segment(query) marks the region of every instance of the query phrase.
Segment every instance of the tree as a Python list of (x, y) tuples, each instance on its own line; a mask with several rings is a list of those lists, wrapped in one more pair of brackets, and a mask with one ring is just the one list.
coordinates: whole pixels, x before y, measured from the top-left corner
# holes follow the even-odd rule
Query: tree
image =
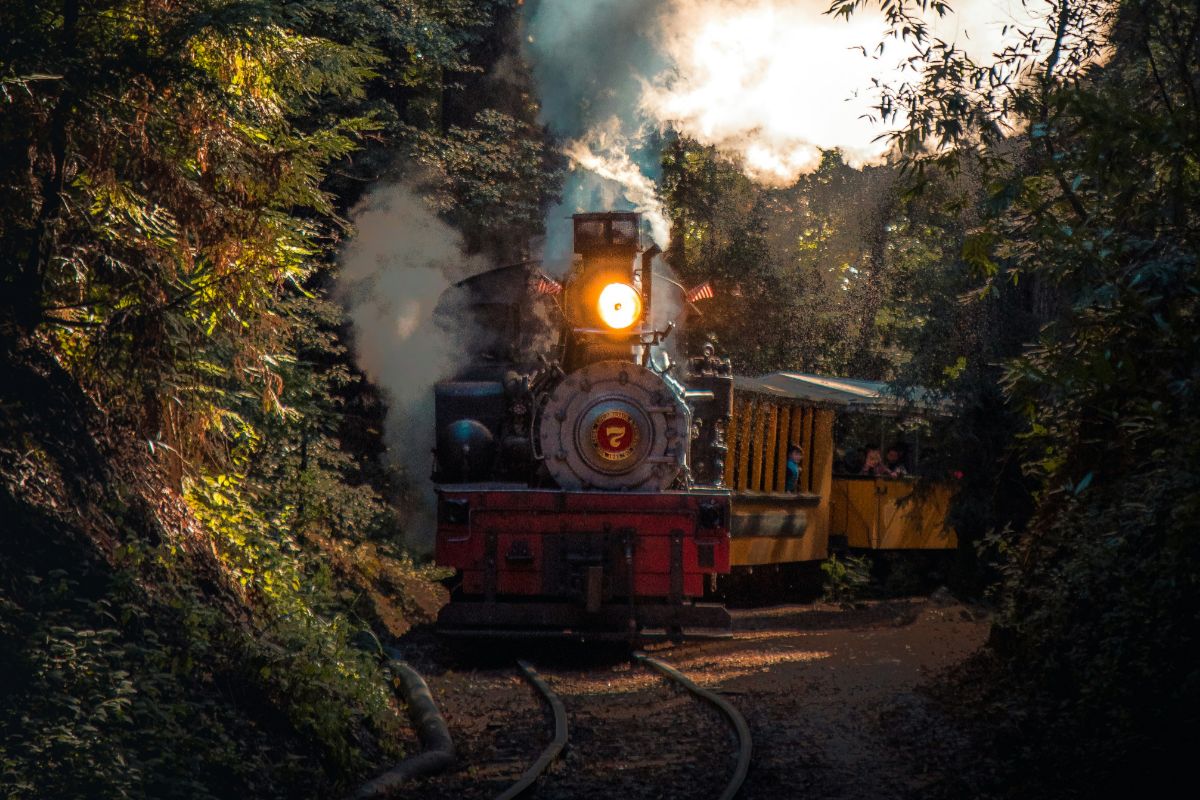
[[(1200, 65), (1200, 21), (1195, 4), (1139, 0), (1112, 3), (1058, 0), (1040, 29), (1026, 32), (995, 67), (975, 65), (953, 46), (932, 38), (915, 15), (940, 3), (882, 3), (894, 36), (914, 40), (924, 76), (918, 83), (885, 89), (879, 112), (900, 125), (895, 137), (915, 177), (952, 169), (965, 158), (978, 166), (986, 191), (979, 222), (963, 238), (962, 259), (980, 275), (978, 296), (1038, 322), (1023, 337), (1025, 347), (1005, 360), (1003, 416), (1016, 434), (1005, 449), (1022, 463), (1032, 487), (1032, 517), (1011, 519), (988, 537), (1003, 571), (1002, 610), (993, 639), (1015, 689), (1007, 701), (1030, 718), (1024, 760), (1045, 767), (1033, 779), (1089, 788), (1142, 777), (1124, 769), (1132, 759), (1151, 771), (1180, 768), (1168, 730), (1195, 722), (1197, 674), (1189, 653), (1200, 608), (1200, 554), (1191, 517), (1197, 509), (1197, 410), (1192, 389), (1197, 373), (1197, 169), (1200, 147), (1196, 76)], [(836, 13), (850, 14), (868, 2), (834, 2)]]
[[(412, 611), (394, 575), (417, 579), (420, 570), (396, 551), (396, 510), (384, 501), (385, 480), (342, 442), (362, 387), (338, 341), (339, 312), (324, 299), (338, 241), (349, 228), (342, 215), (368, 182), (394, 171), (394, 160), (422, 145), (453, 163), (463, 224), (477, 223), (481, 250), (489, 231), (527, 227), (553, 180), (521, 183), (521, 170), (545, 160), (528, 103), (509, 116), (478, 96), (466, 125), (440, 113), (459, 76), (482, 71), (472, 57), (512, 2), (177, 0), (155, 3), (0, 0), (0, 364), (6, 412), (0, 430), (0, 503), (9, 522), (0, 559), (0, 657), (8, 677), (0, 723), (0, 773), (12, 796), (330, 796), (382, 759), (396, 756), (395, 713), (366, 626), (394, 633)], [(68, 489), (61, 496), (30, 489), (55, 480)], [(485, 164), (488, 179), (472, 186), (475, 167)]]

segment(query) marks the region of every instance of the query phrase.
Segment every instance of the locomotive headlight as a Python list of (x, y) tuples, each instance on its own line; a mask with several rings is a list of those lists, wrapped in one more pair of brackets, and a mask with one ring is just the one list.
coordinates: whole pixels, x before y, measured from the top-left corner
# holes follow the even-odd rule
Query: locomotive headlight
[(598, 305), (598, 312), (604, 324), (613, 329), (620, 330), (630, 327), (640, 319), (642, 309), (640, 296), (634, 288), (624, 283), (610, 283), (604, 287), (599, 296)]

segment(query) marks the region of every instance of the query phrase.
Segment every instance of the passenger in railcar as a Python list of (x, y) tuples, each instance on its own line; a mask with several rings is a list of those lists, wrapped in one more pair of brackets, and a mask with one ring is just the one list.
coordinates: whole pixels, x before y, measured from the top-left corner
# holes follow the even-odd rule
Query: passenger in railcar
[(880, 448), (876, 446), (870, 445), (865, 448), (865, 455), (864, 462), (859, 474), (864, 476), (887, 477), (890, 475), (888, 468), (884, 463)]
[(803, 450), (799, 445), (792, 443), (788, 448), (786, 465), (785, 492), (796, 492), (798, 488), (801, 471), (801, 464), (803, 456)]
[(884, 462), (884, 466), (887, 476), (895, 478), (902, 477), (908, 474), (908, 470), (906, 466), (906, 449), (903, 444), (896, 443), (892, 445), (887, 451)]
[(833, 465), (833, 474), (841, 476), (853, 476), (859, 474), (862, 464), (862, 452), (859, 447), (839, 445), (835, 449), (835, 453)]

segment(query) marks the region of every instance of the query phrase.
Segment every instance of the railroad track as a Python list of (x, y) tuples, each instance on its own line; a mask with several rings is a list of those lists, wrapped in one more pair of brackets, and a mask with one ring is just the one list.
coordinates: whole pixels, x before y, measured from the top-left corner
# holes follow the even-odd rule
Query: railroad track
[[(752, 750), (752, 744), (748, 725), (738, 710), (721, 696), (698, 685), (678, 670), (662, 661), (637, 652), (634, 657), (638, 662), (716, 708), (725, 718), (736, 732), (738, 748), (735, 770), (719, 795), (719, 800), (732, 800), (737, 796), (748, 771)], [(551, 711), (554, 722), (554, 734), (552, 740), (515, 783), (498, 796), (495, 800), (511, 800), (531, 794), (544, 773), (561, 754), (568, 741), (569, 735), (566, 710), (562, 702), (531, 664), (522, 660), (518, 665), (523, 675), (539, 693)]]

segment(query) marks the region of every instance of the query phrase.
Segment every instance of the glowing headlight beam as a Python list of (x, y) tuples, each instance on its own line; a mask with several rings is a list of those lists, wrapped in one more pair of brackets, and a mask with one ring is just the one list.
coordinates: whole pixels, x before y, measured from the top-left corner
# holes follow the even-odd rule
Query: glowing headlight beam
[(611, 283), (604, 287), (599, 296), (598, 305), (598, 312), (604, 324), (615, 330), (620, 330), (628, 328), (638, 321), (641, 315), (641, 297), (633, 287), (623, 283)]

